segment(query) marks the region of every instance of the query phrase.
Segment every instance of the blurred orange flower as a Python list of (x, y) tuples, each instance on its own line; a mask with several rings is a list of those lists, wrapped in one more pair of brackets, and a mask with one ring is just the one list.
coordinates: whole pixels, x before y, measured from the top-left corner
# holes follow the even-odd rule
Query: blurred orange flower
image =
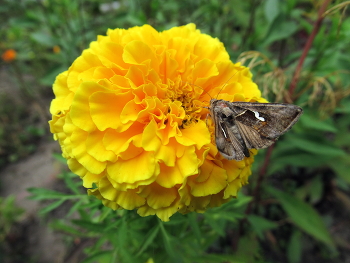
[(71, 170), (82, 178), (84, 187), (89, 188), (88, 193), (100, 199), (104, 205), (113, 209), (136, 209), (141, 216), (156, 215), (163, 221), (168, 221), (170, 216), (177, 212), (186, 213), (191, 211), (204, 212), (206, 208), (219, 206), (237, 195), (238, 190), (247, 182), (253, 160), (253, 156), (240, 161), (229, 161), (222, 158), (215, 145), (213, 135), (213, 126), (210, 120), (206, 121), (208, 106), (211, 96), (231, 101), (264, 101), (256, 84), (252, 82), (252, 75), (247, 67), (232, 63), (222, 43), (217, 39), (202, 33), (192, 24), (158, 32), (149, 25), (127, 29), (108, 30), (107, 36), (100, 36), (77, 58), (69, 69), (57, 76), (53, 89), (56, 97), (52, 102), (50, 110), (52, 115), (50, 127), (55, 139), (59, 141), (61, 148)]
[(53, 52), (56, 53), (60, 53), (61, 50), (59, 46), (57, 45), (56, 44), (53, 48)]
[(6, 62), (10, 62), (14, 60), (15, 60), (16, 56), (17, 56), (17, 52), (13, 49), (7, 49), (2, 55), (2, 60)]

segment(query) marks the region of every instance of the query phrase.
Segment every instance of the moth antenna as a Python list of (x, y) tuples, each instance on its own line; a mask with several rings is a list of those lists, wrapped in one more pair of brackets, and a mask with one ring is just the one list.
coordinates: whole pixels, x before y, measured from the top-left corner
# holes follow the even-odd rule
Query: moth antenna
[(201, 87), (195, 84), (187, 82), (182, 82), (184, 83), (195, 86), (203, 90), (206, 94), (210, 96), (211, 100), (212, 99), (214, 98), (206, 91)]
[(219, 95), (225, 86), (229, 84), (227, 83), (240, 71), (235, 72), (225, 83), (224, 83), (216, 97), (216, 99), (217, 99)]

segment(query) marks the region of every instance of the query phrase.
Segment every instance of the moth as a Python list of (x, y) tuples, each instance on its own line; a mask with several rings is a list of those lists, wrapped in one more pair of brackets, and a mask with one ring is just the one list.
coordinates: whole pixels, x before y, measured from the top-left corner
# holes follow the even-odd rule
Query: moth
[(273, 144), (280, 136), (288, 131), (299, 119), (303, 111), (300, 107), (291, 104), (277, 103), (262, 103), (240, 102), (231, 102), (223, 100), (211, 99), (210, 104), (210, 114), (214, 123), (215, 129), (215, 139), (217, 148), (223, 157), (229, 160), (235, 160), (239, 161), (250, 156), (249, 149), (259, 149), (266, 148)]

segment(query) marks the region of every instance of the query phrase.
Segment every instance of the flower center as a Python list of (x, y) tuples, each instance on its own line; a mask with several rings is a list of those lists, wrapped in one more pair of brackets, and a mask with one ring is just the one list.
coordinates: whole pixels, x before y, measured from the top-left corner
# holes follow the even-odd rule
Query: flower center
[(184, 129), (189, 127), (198, 122), (198, 120), (202, 118), (203, 114), (203, 109), (204, 105), (202, 101), (198, 100), (203, 91), (199, 88), (195, 90), (195, 86), (188, 83), (184, 83), (180, 80), (169, 85), (168, 87), (167, 98), (174, 102), (177, 101), (181, 102), (181, 106), (185, 113), (185, 115), (180, 126), (180, 128)]

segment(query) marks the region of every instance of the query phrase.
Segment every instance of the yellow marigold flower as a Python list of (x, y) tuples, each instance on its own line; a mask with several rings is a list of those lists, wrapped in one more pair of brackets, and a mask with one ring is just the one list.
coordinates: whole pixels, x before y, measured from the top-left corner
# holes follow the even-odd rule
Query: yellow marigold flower
[(53, 48), (53, 52), (56, 53), (60, 53), (61, 50), (59, 46), (57, 45), (56, 44)]
[(2, 60), (6, 62), (10, 62), (14, 60), (15, 60), (16, 56), (17, 56), (17, 52), (13, 49), (7, 49), (2, 55)]
[(77, 58), (69, 69), (57, 76), (53, 89), (56, 97), (52, 102), (50, 110), (52, 115), (50, 123), (51, 131), (59, 142), (70, 169), (81, 177), (88, 193), (100, 199), (104, 205), (113, 209), (136, 209), (140, 216), (157, 215), (162, 221), (168, 221), (170, 216), (177, 212), (186, 213), (191, 211), (204, 212), (206, 208), (219, 206), (237, 195), (238, 190), (247, 182), (253, 157), (247, 158), (239, 162), (223, 159), (214, 143), (212, 123), (207, 119), (208, 107), (211, 96), (231, 101), (264, 101), (256, 84), (252, 82), (252, 75), (247, 67), (232, 63), (222, 43), (196, 29), (194, 23), (160, 32), (148, 25), (127, 29), (108, 30), (107, 36), (100, 36)]

